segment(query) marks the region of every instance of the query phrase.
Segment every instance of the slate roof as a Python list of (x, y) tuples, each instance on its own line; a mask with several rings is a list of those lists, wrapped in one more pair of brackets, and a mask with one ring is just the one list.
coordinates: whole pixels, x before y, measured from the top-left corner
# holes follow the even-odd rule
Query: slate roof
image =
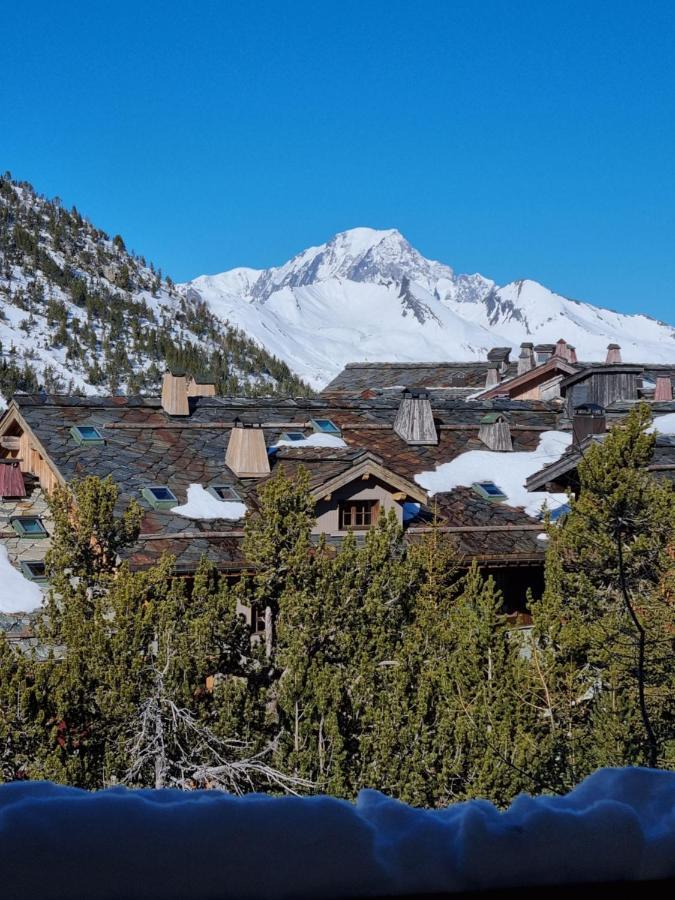
[[(487, 370), (495, 364), (487, 361), (465, 362), (403, 363), (372, 362), (368, 363), (349, 363), (321, 392), (325, 395), (342, 392), (355, 394), (370, 389), (391, 389), (397, 387), (435, 389), (453, 389), (459, 394), (465, 394), (485, 387)], [(512, 362), (507, 365), (504, 377), (513, 377), (517, 372), (517, 363)]]
[[(190, 484), (233, 486), (251, 510), (257, 508), (259, 479), (238, 479), (225, 464), (226, 445), (235, 420), (262, 425), (268, 448), (288, 429), (312, 431), (309, 418), (330, 418), (341, 428), (347, 449), (281, 447), (269, 457), (273, 472), (279, 464), (291, 472), (302, 464), (308, 469), (312, 488), (355, 466), (366, 450), (380, 458), (383, 466), (408, 479), (467, 450), (483, 447), (477, 436), (481, 418), (489, 411), (505, 411), (511, 423), (514, 450), (534, 450), (542, 432), (556, 427), (556, 410), (546, 403), (502, 400), (471, 402), (432, 393), (431, 402), (439, 437), (438, 445), (409, 446), (392, 430), (401, 397), (397, 394), (366, 399), (341, 394), (315, 398), (259, 399), (222, 397), (190, 398), (190, 417), (168, 417), (156, 398), (136, 397), (88, 398), (52, 395), (16, 395), (14, 403), (66, 481), (88, 474), (113, 478), (120, 490), (120, 507), (135, 498), (144, 509), (141, 536), (129, 557), (134, 568), (148, 566), (164, 552), (175, 554), (179, 571), (192, 571), (203, 553), (224, 570), (242, 566), (241, 543), (243, 523), (224, 520), (195, 520), (150, 507), (140, 493), (147, 486), (167, 485), (183, 504)], [(447, 504), (449, 524), (474, 525), (505, 517), (492, 504), (459, 489)], [(540, 550), (531, 535), (526, 541), (500, 530), (466, 538), (465, 551), (501, 557), (505, 554)], [(105, 445), (78, 445), (69, 432), (73, 425), (95, 425), (104, 437)], [(534, 521), (519, 511), (511, 511), (524, 525)]]

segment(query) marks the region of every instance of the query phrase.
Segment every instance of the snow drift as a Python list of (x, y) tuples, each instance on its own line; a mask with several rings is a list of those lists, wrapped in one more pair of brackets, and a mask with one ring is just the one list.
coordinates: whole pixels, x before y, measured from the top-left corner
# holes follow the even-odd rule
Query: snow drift
[(0, 787), (0, 867), (3, 898), (85, 898), (160, 898), (164, 900), (220, 898), (326, 898), (469, 890), (496, 887), (666, 878), (675, 876), (675, 773), (634, 768), (599, 770), (566, 796), (519, 796), (505, 813), (485, 801), (458, 803), (441, 810), (417, 810), (372, 791), (362, 791), (355, 804), (326, 797), (303, 798), (250, 795), (239, 799), (216, 791), (192, 792), (114, 789), (93, 793), (47, 783), (15, 782)]

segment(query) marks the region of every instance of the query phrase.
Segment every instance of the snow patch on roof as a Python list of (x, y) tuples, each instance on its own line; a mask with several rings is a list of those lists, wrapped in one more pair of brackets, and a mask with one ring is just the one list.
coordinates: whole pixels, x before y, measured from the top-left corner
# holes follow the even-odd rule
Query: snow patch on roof
[(31, 612), (41, 607), (44, 600), (44, 595), (38, 585), (28, 579), (10, 563), (7, 553), (6, 547), (0, 544), (0, 612), (7, 613)]
[(191, 484), (188, 489), (186, 504), (174, 507), (170, 511), (175, 514), (188, 518), (207, 520), (214, 519), (239, 520), (245, 516), (247, 508), (244, 503), (233, 501), (223, 501), (212, 495), (200, 484)]
[(645, 430), (649, 433), (657, 433), (665, 435), (675, 435), (675, 413), (669, 413), (655, 418), (650, 426)]
[(415, 481), (431, 495), (451, 491), (460, 486), (469, 487), (476, 482), (493, 481), (507, 497), (505, 504), (514, 507), (522, 507), (525, 513), (533, 517), (539, 517), (545, 504), (551, 511), (568, 503), (568, 497), (565, 493), (529, 492), (525, 486), (527, 478), (558, 459), (572, 443), (572, 434), (556, 431), (549, 431), (542, 434), (537, 449), (531, 452), (516, 452), (504, 453), (485, 450), (467, 451), (451, 461), (437, 466), (435, 470), (422, 472), (415, 476)]
[(285, 440), (279, 440), (272, 446), (279, 447), (285, 446), (297, 448), (306, 447), (346, 448), (348, 445), (339, 437), (335, 435), (317, 432), (302, 440), (291, 441)]

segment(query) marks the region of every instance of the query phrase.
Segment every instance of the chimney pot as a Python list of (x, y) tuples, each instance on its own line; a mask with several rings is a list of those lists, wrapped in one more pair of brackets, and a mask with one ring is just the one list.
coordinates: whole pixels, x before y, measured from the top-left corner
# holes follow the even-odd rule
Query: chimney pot
[(498, 364), (489, 364), (486, 374), (485, 389), (494, 387), (499, 384), (501, 380), (500, 377), (499, 368)]
[(261, 428), (246, 427), (239, 423), (234, 426), (230, 432), (226, 453), (225, 464), (239, 477), (261, 478), (270, 474), (270, 468), (264, 434)]
[(520, 346), (521, 348), (518, 360), (518, 375), (524, 374), (531, 370), (535, 365), (535, 361), (533, 347), (533, 343), (522, 343)]
[(438, 443), (438, 436), (428, 392), (424, 391), (415, 392), (409, 391), (404, 394), (395, 418), (393, 427), (396, 434), (410, 445), (434, 445)]
[(606, 415), (604, 409), (597, 404), (591, 403), (587, 403), (577, 406), (574, 410), (573, 419), (572, 423), (573, 427), (573, 443), (578, 446), (587, 438), (591, 435), (596, 434), (604, 434), (606, 430)]

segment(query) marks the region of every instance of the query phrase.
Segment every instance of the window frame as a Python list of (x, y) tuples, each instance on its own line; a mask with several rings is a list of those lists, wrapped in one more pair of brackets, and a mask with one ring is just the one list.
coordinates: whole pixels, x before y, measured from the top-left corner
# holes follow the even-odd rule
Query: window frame
[[(50, 536), (40, 516), (12, 516), (10, 519), (10, 524), (14, 531), (20, 538), (37, 539), (45, 539)], [(34, 521), (38, 523), (41, 530), (36, 532), (26, 530), (24, 523), (28, 521)]]
[[(341, 429), (330, 419), (326, 417), (322, 417), (318, 418), (314, 418), (310, 419), (310, 423), (315, 432), (319, 433), (336, 435), (337, 436), (341, 436)], [(321, 427), (320, 423), (328, 423), (329, 427), (327, 428)]]
[[(207, 491), (218, 500), (224, 502), (236, 502), (240, 503), (243, 502), (241, 497), (233, 486), (224, 484), (216, 484), (208, 487)], [(219, 490), (223, 490), (228, 492), (232, 495), (228, 497), (221, 496)]]
[[(350, 499), (338, 503), (339, 531), (368, 531), (377, 524), (379, 515), (380, 501), (375, 499)], [(347, 522), (347, 513), (350, 517)]]
[[(303, 431), (297, 430), (292, 431), (284, 431), (278, 440), (291, 443), (297, 443), (307, 438)], [(292, 435), (299, 435), (299, 437), (292, 437)]]
[[(497, 483), (489, 479), (484, 479), (480, 481), (473, 482), (472, 487), (477, 494), (485, 500), (492, 503), (500, 503), (507, 500), (507, 496)], [(484, 485), (491, 485), (496, 489), (498, 493), (493, 493), (485, 489)]]
[[(152, 508), (156, 510), (167, 510), (179, 505), (179, 501), (172, 489), (165, 485), (152, 485), (144, 487), (141, 491), (141, 495)], [(155, 497), (153, 492), (160, 490), (166, 491), (171, 494), (171, 498), (162, 499)]]
[[(105, 444), (105, 440), (98, 427), (93, 425), (73, 425), (70, 430), (71, 435), (79, 446), (100, 446)], [(84, 436), (81, 432), (82, 429), (92, 429), (96, 433), (97, 437), (93, 438)]]
[[(21, 571), (25, 578), (37, 584), (48, 584), (48, 578), (45, 569), (45, 560), (21, 560), (20, 565)], [(32, 571), (31, 567), (37, 565), (41, 566), (43, 570), (43, 574), (37, 575)]]

